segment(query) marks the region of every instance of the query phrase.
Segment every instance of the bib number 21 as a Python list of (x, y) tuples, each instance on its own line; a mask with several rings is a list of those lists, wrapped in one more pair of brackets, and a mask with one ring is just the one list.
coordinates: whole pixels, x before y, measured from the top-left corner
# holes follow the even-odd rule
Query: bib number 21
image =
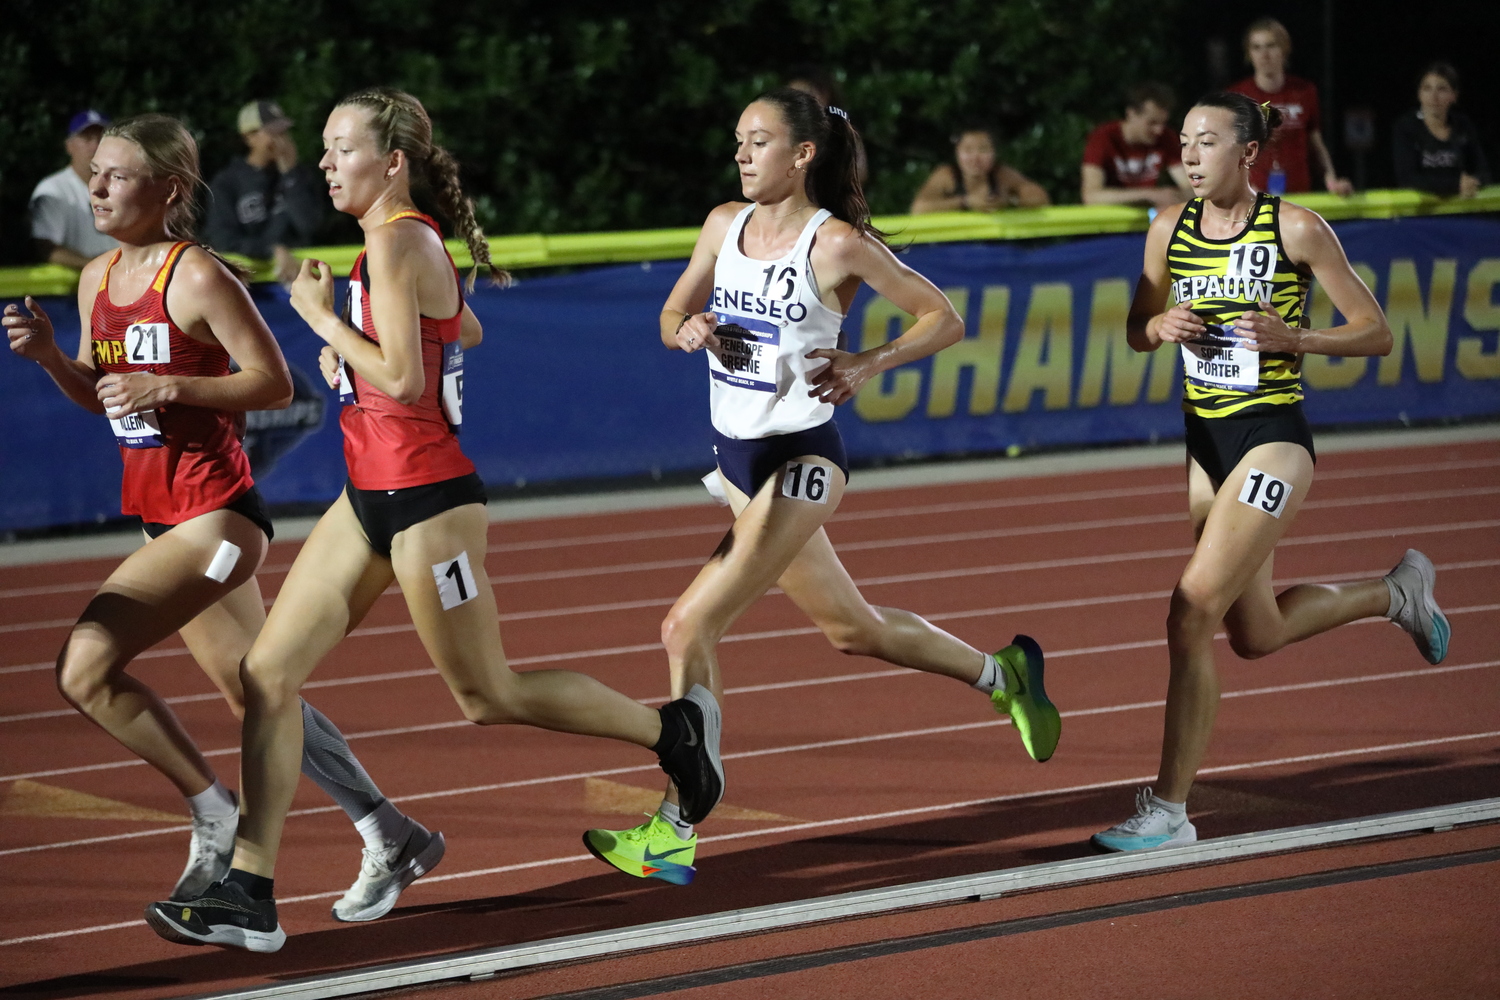
[(1238, 496), (1239, 501), (1263, 511), (1278, 519), (1284, 509), (1293, 489), (1292, 485), (1255, 468), (1251, 468)]
[(809, 463), (794, 463), (787, 465), (782, 481), (781, 494), (788, 498), (805, 500), (821, 504), (827, 502), (830, 472), (830, 467)]

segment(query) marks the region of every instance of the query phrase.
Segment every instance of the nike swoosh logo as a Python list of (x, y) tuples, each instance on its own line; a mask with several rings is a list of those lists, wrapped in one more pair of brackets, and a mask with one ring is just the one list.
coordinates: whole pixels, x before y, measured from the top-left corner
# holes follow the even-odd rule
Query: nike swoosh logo
[(674, 855), (690, 849), (694, 845), (688, 845), (683, 847), (671, 850), (657, 855), (648, 848), (644, 851), (643, 860), (646, 864), (651, 864), (668, 859)]
[(688, 727), (688, 734), (686, 744), (689, 747), (698, 747), (698, 739), (696, 731)]

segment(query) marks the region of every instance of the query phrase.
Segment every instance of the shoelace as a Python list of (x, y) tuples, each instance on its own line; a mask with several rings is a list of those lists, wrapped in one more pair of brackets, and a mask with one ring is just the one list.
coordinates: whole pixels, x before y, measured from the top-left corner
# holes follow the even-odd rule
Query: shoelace
[(1161, 810), (1152, 803), (1153, 791), (1152, 787), (1148, 786), (1138, 790), (1136, 798), (1136, 814), (1119, 825), (1120, 829), (1129, 832), (1134, 832), (1138, 830), (1153, 818)]
[(618, 835), (619, 839), (634, 843), (649, 838), (655, 818), (655, 813), (642, 813), (649, 818), (647, 823), (622, 832)]

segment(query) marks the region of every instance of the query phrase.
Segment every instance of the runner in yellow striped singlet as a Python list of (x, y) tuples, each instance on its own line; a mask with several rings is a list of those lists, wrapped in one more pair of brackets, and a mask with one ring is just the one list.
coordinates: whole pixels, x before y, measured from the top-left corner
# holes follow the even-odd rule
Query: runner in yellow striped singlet
[[(1105, 850), (1138, 850), (1192, 842), (1197, 833), (1186, 812), (1186, 798), (1208, 746), (1220, 695), (1213, 641), (1221, 621), (1236, 654), (1252, 660), (1350, 621), (1383, 614), (1407, 631), (1429, 663), (1446, 655), (1449, 627), (1433, 598), (1434, 570), (1427, 557), (1412, 549), (1385, 578), (1354, 583), (1294, 586), (1277, 595), (1272, 587), (1273, 548), (1292, 522), (1313, 481), (1314, 445), (1301, 405), (1300, 356), (1311, 353), (1340, 356), (1385, 355), (1392, 345), (1391, 331), (1377, 302), (1349, 265), (1338, 239), (1324, 220), (1311, 211), (1252, 190), (1249, 169), (1280, 120), (1279, 112), (1236, 93), (1206, 96), (1187, 114), (1182, 133), (1183, 165), (1198, 198), (1158, 214), (1147, 236), (1144, 267), (1128, 322), (1129, 343), (1136, 351), (1154, 351), (1166, 344), (1183, 350), (1189, 505), (1198, 544), (1174, 591), (1167, 623), (1170, 673), (1159, 781), (1138, 794), (1136, 815), (1092, 838)], [(1304, 309), (1309, 278), (1317, 278), (1346, 322), (1329, 330), (1307, 330)]]

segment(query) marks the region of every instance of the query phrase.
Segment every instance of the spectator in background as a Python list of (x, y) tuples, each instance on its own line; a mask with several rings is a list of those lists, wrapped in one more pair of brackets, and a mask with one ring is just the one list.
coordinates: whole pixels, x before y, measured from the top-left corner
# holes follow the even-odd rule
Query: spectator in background
[(1459, 96), (1459, 78), (1456, 70), (1450, 63), (1439, 61), (1431, 64), (1421, 76), (1418, 89), (1419, 110), (1399, 118), (1393, 126), (1393, 157), (1397, 185), (1437, 194), (1473, 197), (1481, 186), (1490, 182), (1489, 167), (1473, 122), (1462, 111), (1452, 108)]
[(219, 251), (274, 261), (278, 280), (287, 285), (297, 276), (300, 264), (288, 248), (310, 245), (324, 218), (329, 202), (326, 185), (319, 171), (308, 165), (298, 165), (297, 149), (288, 132), (293, 123), (274, 101), (260, 100), (247, 103), (238, 114), (238, 127), (249, 153), (231, 162), (212, 179), (210, 207), (203, 231), (204, 242)]
[(71, 161), (68, 166), (45, 178), (36, 185), (30, 200), (31, 230), (38, 258), (43, 261), (81, 270), (90, 260), (119, 246), (116, 240), (96, 230), (87, 186), (91, 176), (91, 162), (109, 119), (94, 110), (85, 110), (71, 117), (64, 145)]
[(1009, 207), (1030, 207), (1047, 205), (1051, 202), (1045, 189), (999, 159), (995, 132), (989, 127), (976, 125), (962, 129), (953, 137), (954, 163), (938, 165), (916, 194), (910, 210), (911, 214), (951, 211), (996, 211)]
[[(1100, 124), (1087, 138), (1081, 170), (1081, 199), (1084, 204), (1138, 204), (1162, 206), (1193, 198), (1185, 171), (1180, 162), (1180, 140), (1177, 130), (1168, 128), (1175, 98), (1171, 89), (1162, 83), (1143, 83), (1131, 88), (1127, 95), (1124, 119)], [(1173, 186), (1158, 186), (1164, 171)]]
[(1279, 21), (1266, 17), (1250, 24), (1244, 38), (1246, 60), (1252, 65), (1255, 74), (1230, 86), (1229, 90), (1247, 95), (1258, 103), (1269, 102), (1280, 110), (1284, 122), (1251, 167), (1250, 183), (1256, 190), (1278, 195), (1312, 190), (1312, 169), (1316, 169), (1328, 191), (1346, 197), (1354, 191), (1351, 182), (1338, 175), (1321, 133), (1321, 120), (1317, 87), (1311, 81), (1285, 73), (1292, 48), (1289, 32)]

